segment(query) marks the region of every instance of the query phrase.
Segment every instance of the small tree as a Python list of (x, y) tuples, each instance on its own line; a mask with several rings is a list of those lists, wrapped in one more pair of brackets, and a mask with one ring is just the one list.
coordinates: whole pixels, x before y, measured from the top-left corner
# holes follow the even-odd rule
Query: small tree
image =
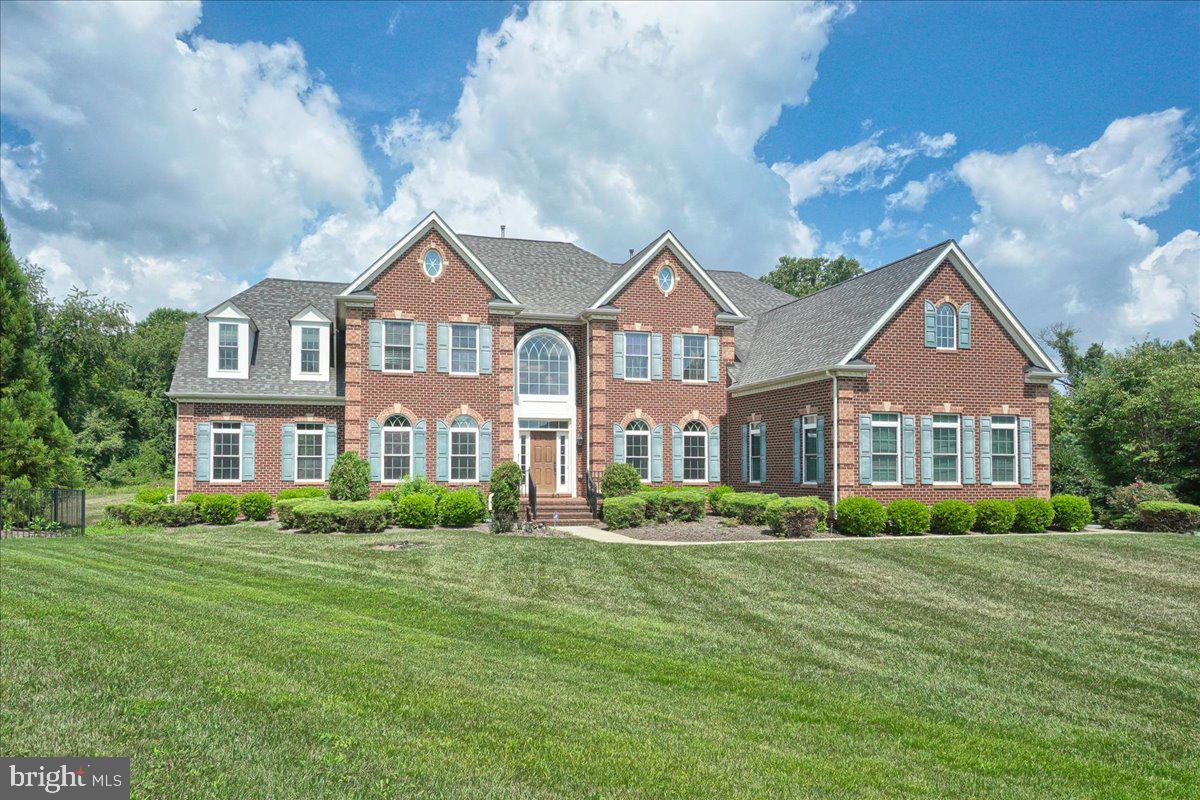
[(369, 496), (370, 465), (354, 451), (346, 451), (338, 456), (329, 475), (329, 497), (333, 500), (355, 501), (366, 500)]
[(636, 469), (626, 463), (612, 463), (607, 466), (602, 477), (600, 487), (602, 495), (607, 498), (629, 495), (641, 488), (640, 481), (640, 476)]
[(781, 255), (777, 267), (759, 279), (785, 293), (802, 297), (862, 274), (864, 271), (858, 260), (841, 255), (834, 259), (823, 257), (801, 258)]
[(521, 468), (516, 462), (506, 461), (496, 466), (491, 475), (490, 482), (493, 528), (494, 532), (506, 532), (511, 530), (519, 510), (522, 475)]

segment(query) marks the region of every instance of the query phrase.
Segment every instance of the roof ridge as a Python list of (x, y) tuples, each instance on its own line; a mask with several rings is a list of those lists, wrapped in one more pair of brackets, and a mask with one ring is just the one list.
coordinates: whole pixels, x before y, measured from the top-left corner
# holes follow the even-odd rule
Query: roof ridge
[(491, 236), (480, 234), (459, 233), (459, 237), (468, 236), (473, 238), (494, 240), (499, 241), (519, 241), (552, 244), (564, 244), (577, 247), (575, 243), (564, 240), (548, 240), (507, 236)]

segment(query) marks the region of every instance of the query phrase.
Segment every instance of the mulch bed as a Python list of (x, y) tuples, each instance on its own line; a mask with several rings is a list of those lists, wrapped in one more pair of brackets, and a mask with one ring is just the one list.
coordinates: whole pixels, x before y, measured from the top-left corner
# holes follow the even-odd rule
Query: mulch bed
[[(765, 526), (740, 525), (732, 526), (724, 524), (720, 517), (708, 516), (701, 520), (694, 522), (677, 522), (620, 529), (615, 532), (641, 540), (704, 542), (739, 541), (764, 539), (768, 540), (777, 539)], [(846, 538), (839, 534), (831, 532), (817, 532), (813, 538)]]

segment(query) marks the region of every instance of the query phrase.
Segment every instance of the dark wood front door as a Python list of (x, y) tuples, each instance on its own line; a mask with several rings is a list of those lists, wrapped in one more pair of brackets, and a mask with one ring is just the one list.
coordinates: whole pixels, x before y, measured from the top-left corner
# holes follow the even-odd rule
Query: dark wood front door
[(533, 431), (529, 434), (529, 469), (534, 482), (540, 494), (550, 494), (556, 492), (556, 465), (557, 433), (550, 431)]

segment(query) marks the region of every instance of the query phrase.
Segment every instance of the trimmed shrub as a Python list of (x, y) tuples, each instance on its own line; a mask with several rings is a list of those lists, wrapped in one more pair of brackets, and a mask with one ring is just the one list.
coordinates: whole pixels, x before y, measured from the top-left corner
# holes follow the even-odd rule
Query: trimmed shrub
[(445, 527), (454, 528), (460, 528), (472, 526), (480, 520), (485, 510), (480, 493), (473, 488), (467, 487), (446, 493), (437, 505), (440, 524)]
[(395, 503), (398, 500), (400, 496), (397, 490), (393, 489), (379, 492), (373, 499), (378, 500), (382, 500)]
[(611, 463), (605, 468), (600, 485), (600, 492), (604, 498), (628, 496), (638, 491), (641, 487), (641, 481), (639, 473), (630, 465), (623, 463)]
[(388, 501), (371, 500), (361, 501), (338, 501), (338, 516), (339, 530), (354, 533), (373, 533), (385, 531), (389, 523), (393, 512), (393, 504)]
[(898, 499), (889, 503), (887, 507), (887, 515), (891, 533), (903, 536), (927, 534), (930, 530), (931, 517), (929, 508), (923, 503), (910, 499)]
[(1052, 496), (1051, 503), (1054, 509), (1054, 516), (1053, 527), (1058, 530), (1073, 532), (1082, 531), (1093, 519), (1091, 504), (1087, 498), (1075, 495), (1065, 494)]
[(791, 537), (800, 536), (811, 537), (814, 532), (827, 530), (829, 504), (821, 498), (813, 497), (786, 497), (768, 501), (764, 513), (765, 521), (775, 535)]
[(975, 519), (973, 530), (980, 532), (992, 534), (1003, 534), (1012, 531), (1016, 515), (1015, 505), (1010, 501), (998, 499), (986, 499), (977, 501), (974, 505)]
[(138, 512), (138, 507), (145, 505), (132, 502), (107, 504), (105, 507), (105, 514), (110, 518), (124, 524), (135, 524), (132, 520)]
[(1107, 498), (1108, 512), (1103, 520), (1107, 527), (1118, 528), (1136, 528), (1139, 523), (1139, 506), (1142, 502), (1151, 501), (1178, 502), (1178, 498), (1167, 486), (1153, 483), (1137, 482), (1126, 486), (1113, 488)]
[(666, 494), (665, 502), (670, 518), (679, 521), (698, 521), (704, 517), (707, 500), (705, 493), (701, 490), (685, 489), (678, 489)]
[(180, 527), (194, 524), (199, 521), (199, 509), (196, 504), (184, 501), (180, 503), (144, 504), (136, 504), (141, 506), (138, 512), (138, 520), (136, 524), (169, 527)]
[(330, 499), (337, 501), (360, 501), (367, 500), (369, 496), (370, 464), (353, 451), (345, 451), (338, 456), (330, 472), (328, 480)]
[(882, 503), (871, 498), (861, 497), (848, 497), (837, 503), (835, 523), (837, 530), (844, 534), (854, 536), (876, 536), (884, 532), (886, 528), (887, 516)]
[(1038, 498), (1019, 498), (1014, 501), (1016, 513), (1013, 530), (1024, 533), (1038, 533), (1046, 531), (1054, 519), (1054, 509), (1049, 500)]
[(670, 517), (667, 502), (667, 494), (658, 489), (649, 488), (638, 491), (630, 495), (641, 499), (645, 504), (644, 514), (646, 522), (664, 523), (668, 521)]
[(397, 499), (392, 512), (394, 521), (399, 527), (408, 528), (430, 528), (437, 522), (437, 512), (436, 501), (431, 496), (418, 492), (414, 492)]
[(932, 532), (938, 534), (967, 534), (975, 524), (975, 510), (967, 503), (960, 500), (944, 500), (933, 505), (930, 510), (930, 527)]
[(203, 502), (200, 506), (200, 516), (206, 523), (217, 525), (226, 525), (234, 523), (238, 517), (238, 500), (231, 494), (206, 494)]
[(735, 518), (742, 524), (751, 525), (763, 524), (767, 505), (772, 501), (779, 499), (779, 495), (771, 493), (737, 492), (726, 497), (724, 501), (725, 515)]
[(615, 529), (635, 527), (642, 525), (645, 521), (646, 501), (640, 497), (634, 496), (618, 496), (604, 499), (602, 513), (604, 521), (610, 529)]
[(327, 497), (327, 493), (325, 489), (318, 487), (295, 487), (281, 490), (276, 495), (276, 501), (295, 499), (314, 499)]
[(300, 504), (323, 498), (312, 498), (297, 497), (293, 498), (287, 498), (276, 501), (275, 506), (276, 513), (281, 528), (288, 529), (292, 529), (298, 527), (298, 523), (295, 517), (294, 512), (295, 507)]
[(194, 492), (188, 494), (184, 499), (184, 501), (194, 503), (198, 506), (202, 505), (205, 494), (198, 492)]
[(239, 510), (246, 519), (259, 521), (268, 519), (273, 509), (273, 501), (269, 494), (262, 492), (251, 492), (242, 495), (239, 500)]
[(165, 504), (171, 493), (171, 489), (164, 487), (146, 487), (137, 491), (135, 495), (135, 502), (146, 504)]
[(423, 476), (409, 476), (400, 482), (394, 491), (398, 499), (407, 495), (417, 493), (423, 494), (431, 498), (434, 502), (436, 507), (448, 492), (446, 488), (435, 483), (430, 482)]
[(725, 498), (736, 492), (732, 487), (725, 485), (719, 485), (708, 490), (708, 499), (709, 509), (713, 514), (722, 515), (721, 506)]
[(337, 502), (325, 499), (311, 499), (295, 498), (301, 501), (291, 506), (291, 511), (296, 527), (305, 533), (329, 533), (339, 529), (339, 506)]
[(1140, 528), (1148, 531), (1171, 532), (1187, 532), (1200, 530), (1200, 506), (1179, 502), (1157, 501), (1145, 501), (1138, 506)]

